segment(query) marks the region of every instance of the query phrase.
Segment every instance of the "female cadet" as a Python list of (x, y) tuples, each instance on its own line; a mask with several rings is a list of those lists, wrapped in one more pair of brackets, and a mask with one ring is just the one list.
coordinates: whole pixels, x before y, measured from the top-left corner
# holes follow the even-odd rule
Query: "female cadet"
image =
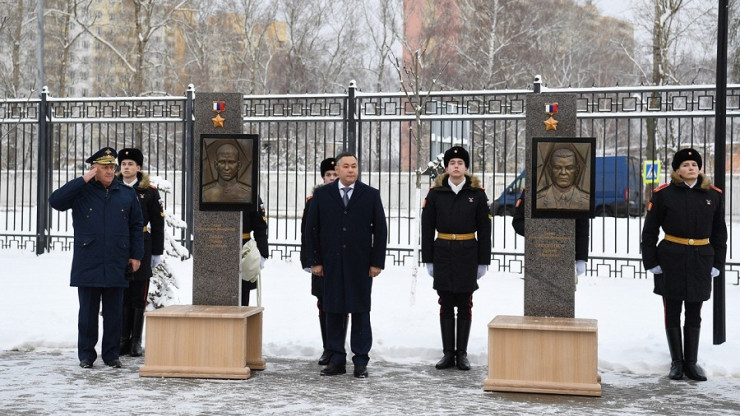
[(149, 176), (141, 170), (143, 163), (143, 153), (137, 148), (124, 148), (118, 154), (120, 169), (118, 176), (124, 184), (134, 189), (137, 194), (143, 216), (144, 245), (145, 253), (139, 269), (129, 277), (129, 287), (125, 289), (123, 301), (122, 332), (120, 339), (120, 355), (141, 356), (143, 352), (142, 347), (142, 336), (144, 321), (144, 312), (147, 304), (150, 278), (153, 274), (152, 270), (160, 263), (164, 249), (164, 212), (160, 195), (155, 186), (151, 185)]
[[(440, 323), (444, 357), (436, 364), (436, 368), (441, 369), (457, 366), (459, 370), (470, 370), (470, 365), (467, 356), (467, 346), (472, 320), (472, 293), (478, 289), (477, 279), (482, 277), (490, 263), (491, 241), (491, 218), (489, 214), (488, 199), (477, 178), (467, 173), (470, 161), (468, 152), (463, 147), (455, 146), (444, 153), (445, 174), (439, 176), (427, 195), (422, 213), (422, 262), (426, 263), (428, 271), (434, 280), (434, 288), (439, 295), (440, 313)], [(455, 338), (455, 307), (457, 307), (457, 338)]]
[[(655, 287), (653, 292), (663, 297), (666, 333), (672, 361), (669, 377), (676, 380), (682, 379), (684, 374), (692, 380), (705, 381), (706, 377), (703, 371), (697, 364), (702, 302), (710, 298), (712, 280), (724, 267), (726, 251), (727, 230), (725, 221), (722, 191), (712, 185), (707, 177), (701, 173), (702, 161), (700, 154), (695, 149), (687, 148), (678, 151), (673, 158), (671, 182), (655, 189), (647, 210), (642, 236), (642, 258), (645, 268), (654, 274)], [(685, 309), (682, 345), (680, 322), (682, 305)], [(660, 227), (666, 235), (658, 244)]]

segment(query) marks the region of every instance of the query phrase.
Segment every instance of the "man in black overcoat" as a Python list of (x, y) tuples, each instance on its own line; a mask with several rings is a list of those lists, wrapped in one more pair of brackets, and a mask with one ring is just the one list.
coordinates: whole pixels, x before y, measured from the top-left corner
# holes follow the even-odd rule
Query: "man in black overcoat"
[(354, 376), (358, 378), (366, 378), (372, 339), (370, 320), (372, 282), (385, 266), (385, 255), (387, 235), (387, 226), (379, 191), (357, 180), (358, 172), (358, 160), (352, 153), (342, 153), (336, 157), (336, 169), (339, 179), (315, 190), (306, 218), (306, 231), (310, 234), (305, 246), (312, 273), (324, 277), (323, 302), (326, 315), (328, 348), (332, 355), (330, 363), (321, 371), (322, 375), (331, 376), (345, 373), (346, 358), (344, 320), (347, 313), (351, 314), (351, 336), (350, 343), (353, 354)]

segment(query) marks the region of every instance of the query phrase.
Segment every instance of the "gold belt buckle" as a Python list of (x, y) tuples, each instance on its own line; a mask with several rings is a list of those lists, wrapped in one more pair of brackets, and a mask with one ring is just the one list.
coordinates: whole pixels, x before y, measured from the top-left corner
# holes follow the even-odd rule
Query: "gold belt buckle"
[(451, 234), (452, 240), (456, 240), (457, 238), (456, 234)]
[(689, 245), (693, 246), (695, 242), (695, 240), (691, 238), (689, 238), (688, 241), (688, 245)]

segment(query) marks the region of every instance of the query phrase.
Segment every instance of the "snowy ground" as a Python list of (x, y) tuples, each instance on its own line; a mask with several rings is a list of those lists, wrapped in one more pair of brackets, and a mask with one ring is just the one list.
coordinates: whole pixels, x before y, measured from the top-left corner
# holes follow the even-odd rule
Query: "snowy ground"
[[(264, 335), (263, 352), (268, 363), (267, 370), (246, 381), (163, 379), (138, 378), (138, 368), (144, 360), (124, 357), (124, 370), (112, 370), (97, 362), (93, 370), (79, 369), (75, 350), (77, 302), (76, 290), (68, 286), (71, 253), (53, 252), (40, 256), (16, 250), (0, 250), (0, 281), (6, 295), (0, 306), (0, 414), (8, 414), (320, 414), (438, 414), (447, 413), (482, 414), (498, 411), (507, 414), (740, 414), (740, 323), (740, 286), (727, 285), (727, 343), (712, 346), (712, 301), (705, 303), (699, 359), (709, 378), (708, 383), (672, 382), (665, 377), (670, 360), (663, 331), (661, 299), (652, 293), (651, 280), (613, 279), (593, 276), (581, 277), (576, 294), (576, 317), (599, 320), (599, 369), (602, 376), (603, 398), (595, 398), (482, 392), (482, 384), (487, 375), (487, 323), (497, 315), (523, 315), (523, 282), (520, 275), (490, 273), (479, 281), (481, 288), (474, 294), (473, 325), (469, 348), (473, 370), (466, 373), (455, 370), (439, 371), (432, 368), (441, 352), (436, 296), (429, 277), (421, 274), (414, 286), (409, 268), (389, 267), (375, 281), (373, 291), (373, 345), (368, 380), (358, 381), (350, 377), (321, 378), (315, 361), (321, 349), (315, 300), (310, 294), (310, 278), (296, 263), (269, 260), (263, 274)], [(191, 303), (192, 261), (174, 264), (180, 280), (179, 303)]]

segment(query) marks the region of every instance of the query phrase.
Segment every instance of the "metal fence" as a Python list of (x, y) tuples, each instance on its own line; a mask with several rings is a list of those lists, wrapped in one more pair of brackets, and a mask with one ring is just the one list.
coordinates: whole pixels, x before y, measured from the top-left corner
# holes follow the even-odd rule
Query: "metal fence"
[[(421, 92), (414, 97), (403, 93), (363, 93), (351, 84), (346, 94), (246, 95), (243, 100), (244, 132), (260, 134), (261, 156), (260, 192), (268, 213), (272, 257), (292, 258), (297, 256), (300, 238), (300, 221), (305, 199), (319, 181), (319, 161), (345, 149), (358, 153), (363, 181), (381, 190), (389, 224), (389, 255), (397, 265), (413, 260), (419, 202), (431, 183), (425, 174), (418, 182), (416, 172), (452, 144), (462, 144), (471, 152), (471, 172), (479, 177), (492, 201), (524, 168), (525, 99), (530, 90)], [(171, 181), (174, 190), (164, 196), (167, 209), (188, 222), (189, 229), (176, 237), (189, 246), (192, 221), (191, 170), (188, 165), (193, 137), (193, 89), (180, 97), (58, 99), (44, 94), (38, 99), (0, 101), (0, 247), (18, 247), (42, 252), (47, 249), (69, 249), (72, 231), (69, 216), (49, 209), (46, 199), (50, 192), (83, 172), (83, 161), (90, 151), (105, 145), (141, 147), (146, 156), (144, 170)], [(690, 146), (701, 150), (706, 172), (713, 173), (714, 137), (714, 86), (691, 86), (552, 89), (547, 91), (577, 94), (577, 134), (597, 138), (597, 157), (626, 155), (646, 160), (648, 138), (654, 133), (656, 151), (666, 167), (676, 148)], [(646, 277), (640, 263), (639, 240), (643, 217), (615, 218), (603, 215), (592, 220), (590, 273), (618, 277)], [(727, 146), (726, 207), (729, 230), (727, 279), (740, 284), (740, 254), (735, 253), (740, 242), (732, 225), (740, 221), (740, 85), (729, 85), (727, 92)], [(523, 239), (515, 235), (508, 216), (493, 217), (492, 269), (507, 272), (520, 272), (523, 267)], [(670, 177), (665, 169), (660, 176), (664, 182)]]

